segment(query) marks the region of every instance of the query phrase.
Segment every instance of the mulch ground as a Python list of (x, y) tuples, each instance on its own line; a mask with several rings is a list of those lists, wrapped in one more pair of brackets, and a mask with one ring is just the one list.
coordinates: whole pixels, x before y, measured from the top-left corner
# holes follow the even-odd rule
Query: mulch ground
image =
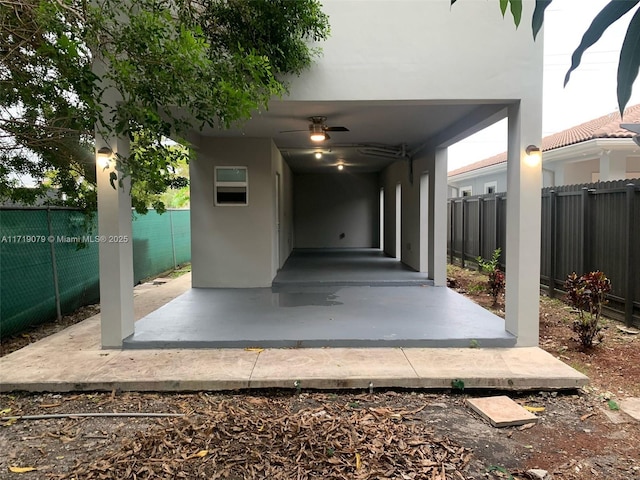
[[(257, 478), (290, 479), (525, 479), (528, 468), (547, 469), (555, 479), (640, 479), (640, 427), (615, 410), (616, 403), (629, 396), (640, 396), (640, 336), (622, 332), (615, 321), (605, 321), (605, 342), (583, 352), (570, 327), (573, 313), (561, 301), (541, 298), (540, 346), (591, 377), (592, 384), (576, 392), (509, 392), (510, 396), (523, 405), (543, 408), (538, 425), (495, 429), (469, 410), (463, 401), (469, 396), (486, 396), (496, 392), (356, 391), (318, 392), (277, 391), (165, 394), (156, 393), (0, 394), (0, 452), (0, 478), (49, 479), (138, 479), (215, 478), (234, 479)], [(495, 307), (483, 287), (486, 277), (474, 272), (451, 267), (456, 289), (503, 316), (502, 300)], [(180, 413), (182, 417), (85, 417), (83, 413), (115, 413)], [(64, 418), (48, 417), (38, 420), (14, 420), (8, 416), (65, 414)], [(32, 340), (44, 334), (36, 329), (18, 341)], [(3, 338), (3, 353), (14, 347)]]

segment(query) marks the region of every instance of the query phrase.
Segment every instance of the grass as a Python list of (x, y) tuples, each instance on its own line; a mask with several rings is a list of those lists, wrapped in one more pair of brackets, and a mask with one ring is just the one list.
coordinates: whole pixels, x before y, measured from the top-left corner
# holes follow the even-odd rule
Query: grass
[(170, 278), (177, 278), (187, 273), (191, 272), (191, 265), (190, 263), (180, 266), (179, 268), (172, 271), (167, 275)]

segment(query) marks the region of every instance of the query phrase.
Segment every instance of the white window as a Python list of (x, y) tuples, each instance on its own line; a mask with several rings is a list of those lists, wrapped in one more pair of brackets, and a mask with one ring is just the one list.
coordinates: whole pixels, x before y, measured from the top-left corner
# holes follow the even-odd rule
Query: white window
[(214, 202), (216, 206), (248, 206), (248, 172), (247, 167), (232, 167), (215, 167), (214, 196)]
[(493, 182), (488, 182), (484, 184), (484, 192), (485, 194), (489, 194), (496, 193), (497, 189), (497, 181), (491, 181)]
[(459, 192), (460, 192), (460, 196), (464, 197), (473, 195), (472, 194), (472, 186), (467, 186), (463, 187), (460, 187)]

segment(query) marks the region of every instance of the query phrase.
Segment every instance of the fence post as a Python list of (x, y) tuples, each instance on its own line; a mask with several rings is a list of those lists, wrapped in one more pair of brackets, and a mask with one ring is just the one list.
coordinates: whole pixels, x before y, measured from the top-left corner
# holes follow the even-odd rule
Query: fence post
[(549, 291), (548, 293), (550, 298), (555, 298), (555, 292), (556, 270), (557, 265), (556, 260), (556, 219), (557, 211), (556, 194), (555, 190), (550, 190), (549, 195), (549, 257), (548, 261), (549, 273)]
[(61, 311), (61, 306), (59, 288), (57, 266), (55, 247), (55, 237), (53, 231), (51, 217), (51, 211), (50, 207), (47, 207), (47, 221), (49, 238), (50, 250), (51, 256), (53, 281), (55, 301), (56, 311), (56, 317), (59, 322), (62, 318)]
[(173, 210), (169, 210), (170, 232), (171, 238), (172, 252), (174, 269), (177, 269), (176, 254), (175, 244), (174, 233), (173, 218), (172, 216)]
[(450, 202), (451, 207), (450, 208), (450, 264), (454, 265), (454, 257), (455, 235), (455, 201), (453, 198)]
[(478, 256), (484, 258), (483, 251), (483, 243), (484, 221), (484, 200), (481, 196), (478, 199)]
[(465, 265), (466, 240), (465, 217), (465, 197), (462, 197), (461, 206), (461, 265), (464, 269)]
[(582, 246), (581, 273), (588, 273), (589, 247), (589, 233), (590, 228), (589, 221), (589, 189), (583, 186), (581, 195), (582, 225), (581, 248)]
[[(499, 203), (500, 197), (496, 194), (494, 197), (494, 244), (492, 250), (493, 252), (498, 248), (499, 242)], [(501, 254), (504, 255), (504, 251), (502, 251)]]
[(633, 321), (634, 285), (634, 249), (633, 226), (635, 222), (634, 211), (635, 184), (626, 184), (626, 207), (627, 211), (626, 234), (626, 255), (627, 259), (626, 266), (626, 282), (625, 305), (625, 324), (631, 328)]

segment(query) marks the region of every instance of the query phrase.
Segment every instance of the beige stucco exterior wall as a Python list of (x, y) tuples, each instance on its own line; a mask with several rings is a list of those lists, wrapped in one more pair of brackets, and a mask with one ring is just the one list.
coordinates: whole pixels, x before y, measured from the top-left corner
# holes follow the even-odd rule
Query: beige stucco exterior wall
[(353, 173), (340, 172), (325, 174), (298, 174), (294, 176), (295, 191), (294, 202), (295, 248), (370, 248), (378, 246), (379, 218), (379, 190), (378, 175), (374, 173)]
[[(192, 254), (192, 282), (194, 287), (269, 287), (278, 267), (275, 218), (275, 173), (279, 172), (282, 182), (281, 216), (284, 226), (282, 234), (287, 239), (291, 233), (290, 208), (285, 200), (290, 196), (290, 173), (270, 139), (252, 138), (219, 138), (201, 137), (198, 146), (198, 158), (190, 163), (191, 193)], [(248, 206), (214, 206), (214, 166), (247, 166), (249, 182)], [(284, 261), (288, 255), (287, 248), (280, 251)]]
[[(289, 100), (435, 100), (446, 101), (519, 99), (527, 95), (539, 99), (541, 94), (542, 38), (534, 44), (530, 28), (525, 23), (517, 30), (510, 18), (503, 18), (497, 4), (491, 1), (460, 2), (451, 7), (449, 1), (383, 0), (324, 0), (323, 9), (330, 17), (331, 37), (320, 45), (323, 54), (308, 71), (292, 79)], [(534, 4), (533, 0), (524, 0), (523, 19), (530, 19)]]

